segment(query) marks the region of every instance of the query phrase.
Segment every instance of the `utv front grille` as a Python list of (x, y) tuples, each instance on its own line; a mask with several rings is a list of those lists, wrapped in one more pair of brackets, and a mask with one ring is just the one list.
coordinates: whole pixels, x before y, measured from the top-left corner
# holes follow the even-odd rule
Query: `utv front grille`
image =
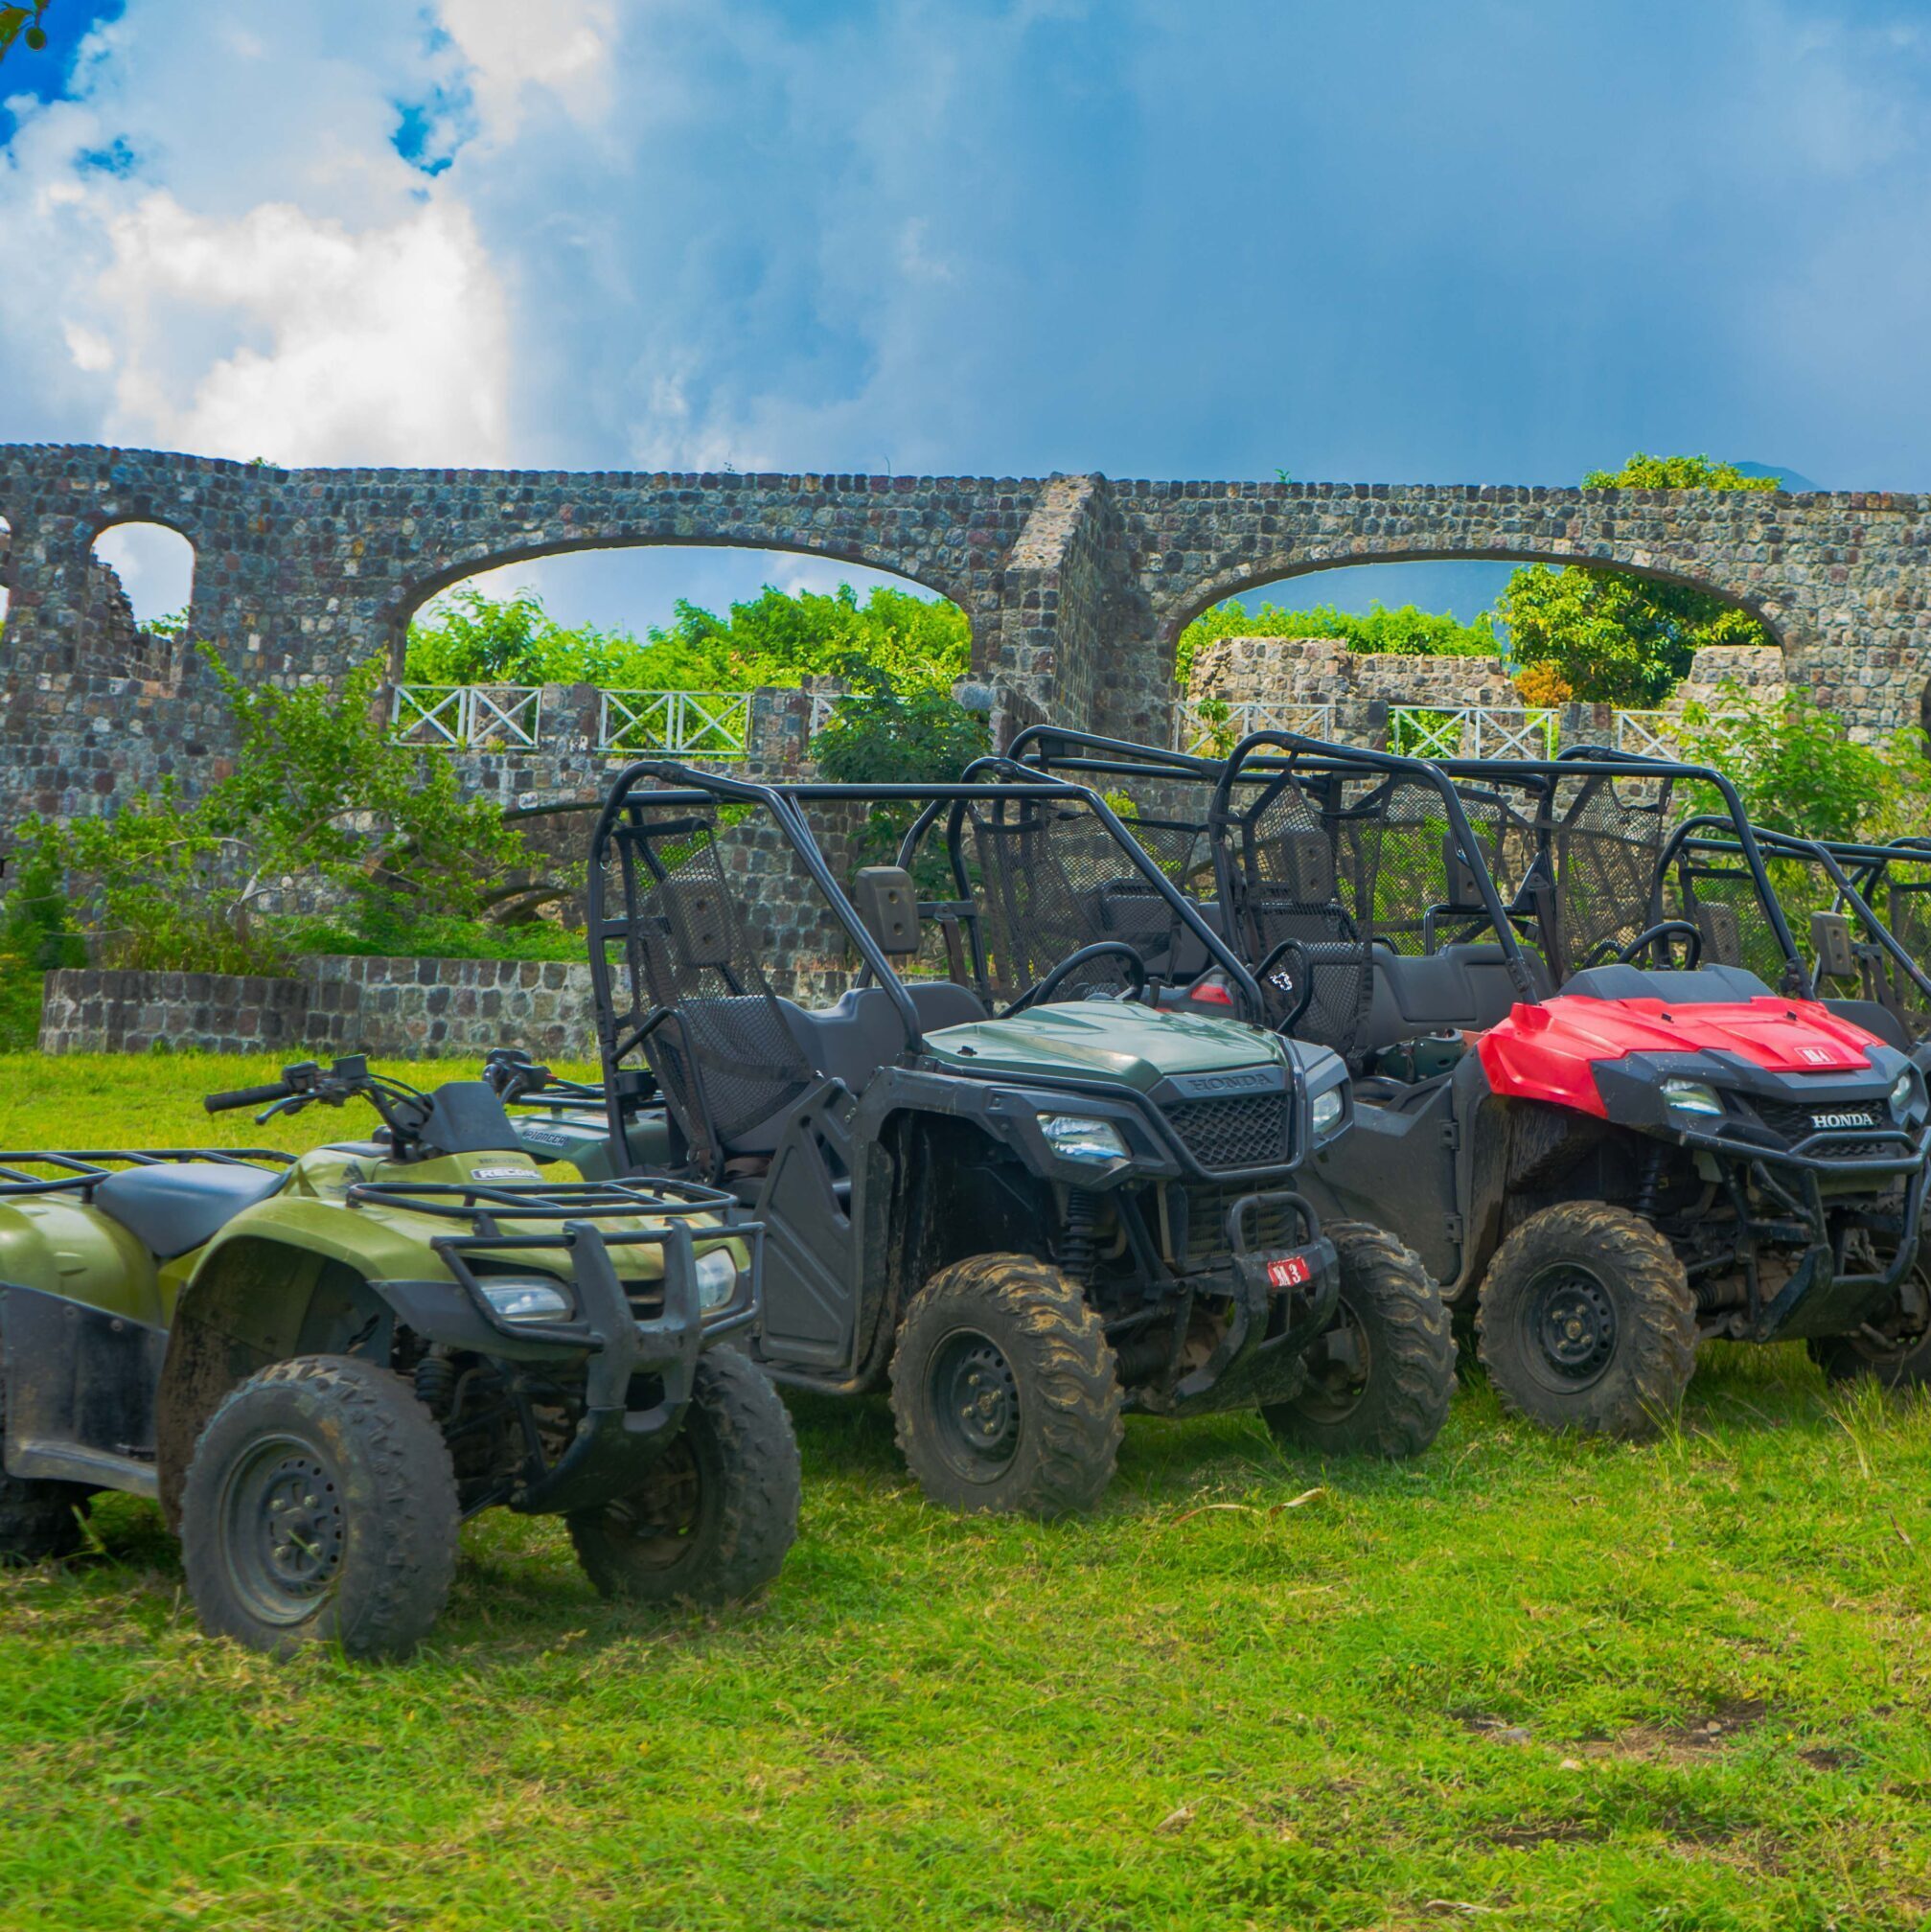
[[(1232, 1254), (1227, 1226), (1229, 1211), (1249, 1190), (1243, 1187), (1195, 1184), (1175, 1188), (1183, 1208), (1184, 1229), (1174, 1229), (1174, 1263), (1198, 1268), (1225, 1262)], [(1265, 1250), (1292, 1247), (1301, 1238), (1299, 1220), (1282, 1203), (1265, 1201), (1249, 1213), (1246, 1230), (1251, 1249)]]
[(1179, 1102), (1166, 1108), (1166, 1116), (1199, 1166), (1210, 1170), (1232, 1170), (1282, 1165), (1288, 1158), (1288, 1096), (1284, 1092), (1265, 1094)]
[(1880, 1100), (1832, 1105), (1822, 1102), (1807, 1104), (1753, 1099), (1750, 1104), (1763, 1125), (1787, 1144), (1802, 1142), (1819, 1135), (1831, 1136), (1826, 1149), (1850, 1154), (1852, 1143), (1836, 1139), (1839, 1135), (1861, 1137), (1855, 1144), (1862, 1146), (1870, 1135), (1883, 1133), (1893, 1126), (1887, 1106)]

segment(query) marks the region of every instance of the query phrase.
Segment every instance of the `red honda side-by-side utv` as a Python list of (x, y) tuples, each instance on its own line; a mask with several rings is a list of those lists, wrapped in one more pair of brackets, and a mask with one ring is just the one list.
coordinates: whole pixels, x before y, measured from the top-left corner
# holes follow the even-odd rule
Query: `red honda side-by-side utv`
[[(1270, 990), (1279, 1029), (1333, 1047), (1350, 1066), (1353, 1131), (1309, 1163), (1303, 1184), (1322, 1209), (1392, 1228), (1442, 1282), (1506, 1404), (1549, 1425), (1640, 1437), (1671, 1413), (1690, 1377), (1698, 1340), (1804, 1340), (1828, 1373), (1918, 1381), (1931, 1373), (1931, 1301), (1918, 1258), (1931, 1126), (1925, 1085), (1897, 1020), (1873, 1000), (1820, 999), (1733, 788), (1716, 771), (1638, 759), (1428, 762), (1277, 733), (1259, 733), (1212, 762), (1042, 728), (1012, 748), (1023, 766), (1127, 795), (1148, 846)], [(1211, 1009), (1216, 978), (1145, 899), (1101, 882), (1084, 896), (1093, 934), (1131, 932), (1172, 1000)], [(1713, 806), (1742, 882), (1700, 877), (1670, 839), (1691, 797)], [(1776, 984), (1739, 962), (1740, 930), (1767, 948)]]

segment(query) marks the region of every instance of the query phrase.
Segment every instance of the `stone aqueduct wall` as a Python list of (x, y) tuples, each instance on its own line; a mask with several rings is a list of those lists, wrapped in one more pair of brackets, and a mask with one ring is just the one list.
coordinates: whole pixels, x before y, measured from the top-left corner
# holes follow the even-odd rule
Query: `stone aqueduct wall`
[(1165, 737), (1173, 699), (1172, 648), (1186, 620), (1219, 598), (1299, 572), (1367, 561), (1451, 557), (1606, 563), (1711, 588), (1758, 613), (1784, 648), (1789, 672), (1864, 734), (1916, 720), (1931, 648), (1931, 498), (1918, 495), (1621, 491), (1492, 487), (1116, 481), (1098, 476), (1019, 479), (405, 470), (286, 470), (151, 451), (0, 445), (0, 514), (12, 533), (3, 566), (12, 600), (0, 655), (0, 829), (30, 809), (88, 810), (172, 771), (190, 786), (225, 755), (225, 708), (195, 654), (135, 650), (107, 612), (91, 541), (117, 522), (161, 521), (187, 537), (197, 552), (191, 631), (244, 674), (288, 682), (339, 678), (352, 663), (398, 649), (409, 615), (426, 597), (479, 569), (578, 549), (648, 543), (722, 543), (795, 550), (897, 572), (959, 603), (971, 619), (976, 677), (990, 687), (1000, 730), (1044, 715), (1132, 736)]

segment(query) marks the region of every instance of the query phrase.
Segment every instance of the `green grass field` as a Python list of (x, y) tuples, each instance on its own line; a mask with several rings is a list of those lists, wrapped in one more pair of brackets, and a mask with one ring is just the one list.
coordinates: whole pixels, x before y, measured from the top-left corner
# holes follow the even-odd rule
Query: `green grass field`
[[(901, 1472), (882, 1405), (798, 1405), (806, 1479), (802, 1540), (768, 1599), (720, 1618), (613, 1612), (590, 1594), (558, 1528), (494, 1515), (470, 1529), (451, 1609), (428, 1649), (405, 1667), (356, 1668), (323, 1654), (282, 1668), (200, 1636), (183, 1598), (177, 1553), (151, 1506), (108, 1498), (93, 1517), (98, 1548), (66, 1567), (0, 1575), (0, 1927), (28, 1928), (981, 1927), (1863, 1927), (1917, 1924), (1931, 1903), (1931, 1401), (1828, 1391), (1798, 1348), (1708, 1350), (1677, 1432), (1643, 1448), (1558, 1441), (1506, 1421), (1484, 1388), (1464, 1388), (1437, 1448), (1412, 1466), (1327, 1465), (1278, 1451), (1254, 1420), (1130, 1424), (1118, 1484), (1099, 1515), (1063, 1526), (957, 1519), (925, 1506)], [(268, 1063), (40, 1059), (0, 1058), (0, 1146), (249, 1139), (246, 1115), (208, 1124), (194, 1102), (203, 1089), (271, 1077)], [(347, 1117), (313, 1112), (284, 1129), (288, 1144), (355, 1132)]]

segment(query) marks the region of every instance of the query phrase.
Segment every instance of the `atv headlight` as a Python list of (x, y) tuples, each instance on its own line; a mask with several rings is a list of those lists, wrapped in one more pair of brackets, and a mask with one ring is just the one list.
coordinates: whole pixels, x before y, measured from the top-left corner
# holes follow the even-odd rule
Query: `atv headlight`
[(569, 1298), (561, 1284), (543, 1279), (488, 1279), (479, 1284), (484, 1299), (498, 1317), (511, 1322), (539, 1322), (569, 1318), (573, 1308)]
[(1925, 1095), (1922, 1081), (1916, 1070), (1908, 1067), (1900, 1074), (1890, 1092), (1889, 1104), (1894, 1119), (1908, 1127), (1919, 1125), (1925, 1112)]
[(695, 1268), (701, 1310), (708, 1312), (723, 1307), (730, 1299), (736, 1288), (738, 1274), (735, 1258), (727, 1249), (717, 1248), (698, 1256)]
[(1672, 1115), (1696, 1118), (1721, 1117), (1725, 1110), (1717, 1092), (1708, 1084), (1683, 1079), (1666, 1079), (1661, 1087), (1666, 1106)]
[(1345, 1110), (1342, 1088), (1336, 1086), (1315, 1094), (1311, 1102), (1311, 1121), (1313, 1137), (1317, 1142), (1335, 1131), (1341, 1123)]
[(1053, 1153), (1066, 1160), (1102, 1163), (1128, 1158), (1128, 1148), (1117, 1127), (1102, 1119), (1069, 1115), (1042, 1116), (1039, 1124)]

